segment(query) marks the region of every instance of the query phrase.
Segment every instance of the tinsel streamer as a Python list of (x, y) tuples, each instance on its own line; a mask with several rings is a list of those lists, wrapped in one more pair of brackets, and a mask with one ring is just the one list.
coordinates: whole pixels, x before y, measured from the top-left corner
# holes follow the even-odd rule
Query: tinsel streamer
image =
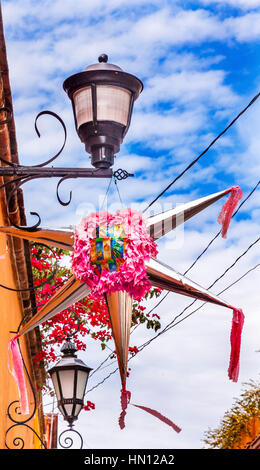
[(157, 411), (148, 407), (145, 407), (140, 405), (132, 404), (132, 405), (145, 411), (157, 418), (166, 424), (172, 427), (177, 433), (181, 432), (181, 428), (180, 428), (172, 421)]
[(143, 406), (130, 403), (131, 398), (131, 394), (127, 389), (126, 391), (125, 383), (122, 384), (121, 397), (121, 404), (122, 410), (119, 419), (119, 425), (121, 429), (125, 429), (125, 422), (126, 410), (129, 404), (143, 410), (162, 421), (163, 422), (174, 429), (174, 431), (178, 433), (181, 432), (181, 428), (180, 428), (168, 418), (163, 415), (157, 411), (148, 407)]
[(239, 372), (240, 349), (241, 347), (241, 337), (244, 321), (244, 315), (242, 309), (233, 308), (233, 312), (232, 327), (230, 337), (231, 347), (230, 360), (228, 372), (229, 379), (237, 383)]
[(228, 190), (227, 191), (228, 194), (230, 192), (228, 199), (223, 206), (221, 211), (218, 217), (218, 223), (223, 226), (222, 227), (221, 232), (223, 238), (227, 238), (227, 233), (229, 226), (231, 218), (237, 205), (239, 201), (242, 197), (243, 193), (239, 186), (235, 186)]
[(119, 425), (121, 429), (124, 429), (125, 427), (125, 422), (126, 410), (130, 402), (131, 396), (131, 392), (127, 391), (125, 387), (125, 383), (122, 384), (121, 397), (121, 404), (122, 410), (119, 419)]

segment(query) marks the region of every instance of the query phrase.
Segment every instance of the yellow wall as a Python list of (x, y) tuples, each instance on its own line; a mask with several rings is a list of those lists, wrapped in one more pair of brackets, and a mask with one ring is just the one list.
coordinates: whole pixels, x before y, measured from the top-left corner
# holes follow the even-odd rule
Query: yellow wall
[(247, 446), (249, 444), (259, 435), (260, 431), (260, 419), (257, 417), (252, 417), (247, 426), (247, 430), (241, 433), (240, 440), (239, 444), (233, 448), (241, 449), (245, 449)]
[[(9, 331), (16, 331), (23, 315), (20, 300), (20, 295), (15, 292), (9, 291), (0, 287), (0, 316), (1, 320), (0, 327), (0, 356), (1, 360), (0, 373), (0, 449), (6, 448), (5, 443), (5, 436), (8, 429), (15, 424), (9, 418), (7, 414), (8, 407), (11, 402), (19, 399), (18, 390), (14, 379), (8, 369), (8, 342), (14, 335)], [(7, 237), (0, 234), (0, 283), (13, 288), (17, 288), (14, 277), (10, 252), (7, 245)], [(6, 441), (9, 448), (34, 448), (38, 446), (38, 441), (35, 437), (34, 433), (24, 426), (15, 426), (8, 432), (8, 436)], [(21, 351), (25, 362), (31, 377), (26, 341), (26, 337), (21, 337), (20, 340)], [(34, 400), (27, 377), (25, 372), (30, 407), (30, 411), (33, 411), (34, 405)], [(35, 417), (25, 424), (38, 428), (38, 421)], [(30, 415), (26, 416), (14, 414), (15, 407), (12, 407), (12, 415), (16, 419), (30, 418)], [(0, 225), (4, 225), (3, 217), (0, 209)], [(15, 441), (19, 446), (15, 446), (12, 439), (21, 438)]]

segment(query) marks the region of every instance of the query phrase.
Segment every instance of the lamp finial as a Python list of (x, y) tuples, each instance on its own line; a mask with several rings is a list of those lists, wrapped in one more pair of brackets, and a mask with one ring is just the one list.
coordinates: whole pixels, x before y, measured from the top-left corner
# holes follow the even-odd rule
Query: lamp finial
[(98, 58), (99, 63), (103, 63), (101, 62), (107, 63), (108, 59), (108, 55), (106, 54), (101, 54)]

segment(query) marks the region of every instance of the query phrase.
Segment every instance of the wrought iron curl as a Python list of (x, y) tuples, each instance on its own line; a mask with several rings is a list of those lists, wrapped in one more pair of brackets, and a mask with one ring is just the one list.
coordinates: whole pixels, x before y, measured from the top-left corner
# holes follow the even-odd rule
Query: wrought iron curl
[(63, 330), (64, 334), (68, 337), (66, 338), (69, 339), (71, 338), (79, 332), (81, 323), (81, 319), (80, 316), (71, 308), (69, 307), (65, 310), (69, 310), (76, 318), (76, 321), (77, 323), (75, 331), (69, 332), (69, 334), (66, 330), (66, 328), (73, 329), (71, 328), (75, 327), (75, 324), (73, 325), (68, 321), (63, 324)]
[[(5, 441), (5, 445), (7, 449), (12, 449), (8, 446), (7, 439), (8, 435), (11, 430), (15, 428), (20, 427), (26, 428), (33, 432), (33, 433), (39, 440), (43, 448), (47, 449), (47, 448), (44, 442), (40, 437), (36, 431), (30, 426), (24, 423), (18, 423), (20, 424), (15, 424), (8, 428), (8, 429), (6, 432)], [(19, 449), (23, 449), (25, 444), (24, 439), (21, 437), (14, 437), (12, 442), (15, 447), (19, 447)]]
[[(83, 439), (80, 433), (74, 429), (70, 428), (71, 429), (67, 429), (60, 434), (59, 437), (58, 442), (59, 440), (59, 444), (62, 448), (67, 449), (71, 448), (73, 446), (74, 442), (71, 436), (68, 436), (64, 438), (64, 435), (68, 433), (73, 433), (77, 435), (80, 439), (80, 445), (79, 449), (82, 449), (83, 447)], [(63, 445), (62, 439), (64, 439), (64, 443)]]
[(72, 178), (72, 176), (65, 176), (61, 178), (57, 185), (56, 192), (57, 198), (60, 204), (64, 206), (68, 206), (70, 203), (72, 199), (72, 191), (70, 191), (70, 193), (69, 200), (66, 202), (62, 201), (59, 195), (59, 187), (61, 183), (65, 180)]
[[(47, 449), (46, 445), (34, 429), (26, 424), (16, 424), (12, 426), (7, 430), (6, 436), (12, 429), (17, 427), (20, 426), (24, 427), (28, 429), (34, 433), (41, 443), (42, 447), (43, 447), (46, 449)], [(25, 444), (24, 439), (21, 437), (15, 437), (12, 442), (15, 447), (19, 447), (19, 449), (23, 449)], [(10, 449), (6, 440), (5, 445), (8, 450), (9, 449)]]
[(61, 124), (64, 131), (64, 141), (61, 147), (57, 153), (52, 157), (44, 162), (34, 166), (37, 167), (43, 167), (55, 160), (61, 153), (63, 150), (65, 146), (67, 138), (67, 130), (64, 122), (61, 117), (57, 114), (53, 112), (48, 110), (44, 110), (39, 113), (38, 114), (35, 119), (35, 130), (39, 138), (40, 138), (41, 135), (38, 128), (37, 123), (39, 117), (45, 115), (50, 115), (56, 118)]
[[(65, 146), (67, 138), (67, 132), (65, 124), (60, 116), (53, 112), (48, 110), (41, 111), (36, 117), (34, 125), (37, 136), (40, 138), (41, 135), (38, 128), (37, 123), (39, 117), (43, 115), (50, 115), (57, 119), (61, 124), (64, 131), (64, 140), (62, 145), (58, 152), (52, 157), (42, 163), (36, 165), (30, 166), (23, 165), (12, 162), (9, 161), (0, 157), (0, 160), (7, 165), (16, 169), (22, 168), (26, 169), (43, 167), (55, 160), (60, 154), (63, 150)], [(0, 126), (7, 123), (13, 118), (12, 110), (5, 106), (5, 107), (0, 108), (0, 112), (4, 111), (10, 114), (5, 120), (0, 121)]]
[[(19, 447), (21, 449), (25, 448), (24, 447), (24, 439), (21, 437), (14, 437), (12, 442), (15, 447)], [(18, 425), (13, 425), (6, 431), (5, 442), (5, 446), (7, 449), (11, 449), (12, 448), (8, 446), (7, 441), (7, 437), (9, 432), (15, 427), (20, 426)]]
[[(60, 184), (67, 179), (82, 178), (110, 178), (113, 176), (118, 180), (124, 180), (130, 176), (135, 176), (122, 169), (118, 169), (113, 173), (111, 168), (104, 169), (100, 168), (63, 168), (45, 167), (58, 158), (65, 146), (67, 138), (67, 130), (64, 122), (58, 114), (48, 110), (43, 110), (36, 116), (34, 125), (37, 136), (40, 138), (41, 136), (38, 125), (38, 121), (41, 116), (48, 115), (54, 117), (62, 126), (64, 133), (64, 139), (62, 145), (56, 154), (45, 161), (36, 165), (29, 166), (11, 162), (0, 157), (0, 159), (5, 165), (0, 167), (0, 176), (11, 178), (0, 186), (0, 189), (5, 188), (9, 188), (13, 184), (7, 196), (7, 203), (9, 208), (11, 200), (21, 187), (21, 186), (30, 181), (41, 178), (59, 177), (60, 179), (57, 185), (56, 192), (58, 202), (63, 206), (68, 206), (73, 198), (71, 190), (68, 201), (63, 201), (59, 193)], [(18, 229), (33, 232), (37, 230), (41, 223), (41, 216), (36, 212), (30, 212), (31, 215), (37, 217), (37, 221), (31, 226), (22, 226), (15, 223), (8, 213), (8, 217), (11, 224)], [(5, 111), (10, 115), (4, 120), (0, 121), (0, 125), (8, 122), (12, 117), (12, 111), (7, 107), (2, 107), (0, 110)]]

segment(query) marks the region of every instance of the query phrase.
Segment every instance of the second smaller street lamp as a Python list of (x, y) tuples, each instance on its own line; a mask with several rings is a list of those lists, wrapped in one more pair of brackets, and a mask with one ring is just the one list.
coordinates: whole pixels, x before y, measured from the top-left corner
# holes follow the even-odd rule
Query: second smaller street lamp
[(82, 360), (78, 359), (76, 355), (77, 349), (71, 340), (68, 337), (61, 349), (63, 355), (58, 363), (48, 371), (51, 377), (54, 387), (58, 402), (58, 407), (64, 418), (72, 428), (74, 421), (78, 419), (78, 415), (83, 407), (84, 403), (84, 396), (89, 374), (92, 369), (87, 366)]
[(142, 82), (135, 76), (125, 72), (121, 68), (116, 65), (107, 63), (109, 57), (105, 54), (101, 54), (98, 59), (99, 63), (88, 66), (85, 70), (69, 77), (65, 80), (63, 86), (72, 102), (76, 129), (81, 140), (85, 145), (85, 149), (91, 156), (91, 162), (94, 167), (106, 169), (114, 165), (114, 155), (119, 152), (120, 146), (128, 130), (131, 119), (134, 101), (137, 99), (143, 88)]

